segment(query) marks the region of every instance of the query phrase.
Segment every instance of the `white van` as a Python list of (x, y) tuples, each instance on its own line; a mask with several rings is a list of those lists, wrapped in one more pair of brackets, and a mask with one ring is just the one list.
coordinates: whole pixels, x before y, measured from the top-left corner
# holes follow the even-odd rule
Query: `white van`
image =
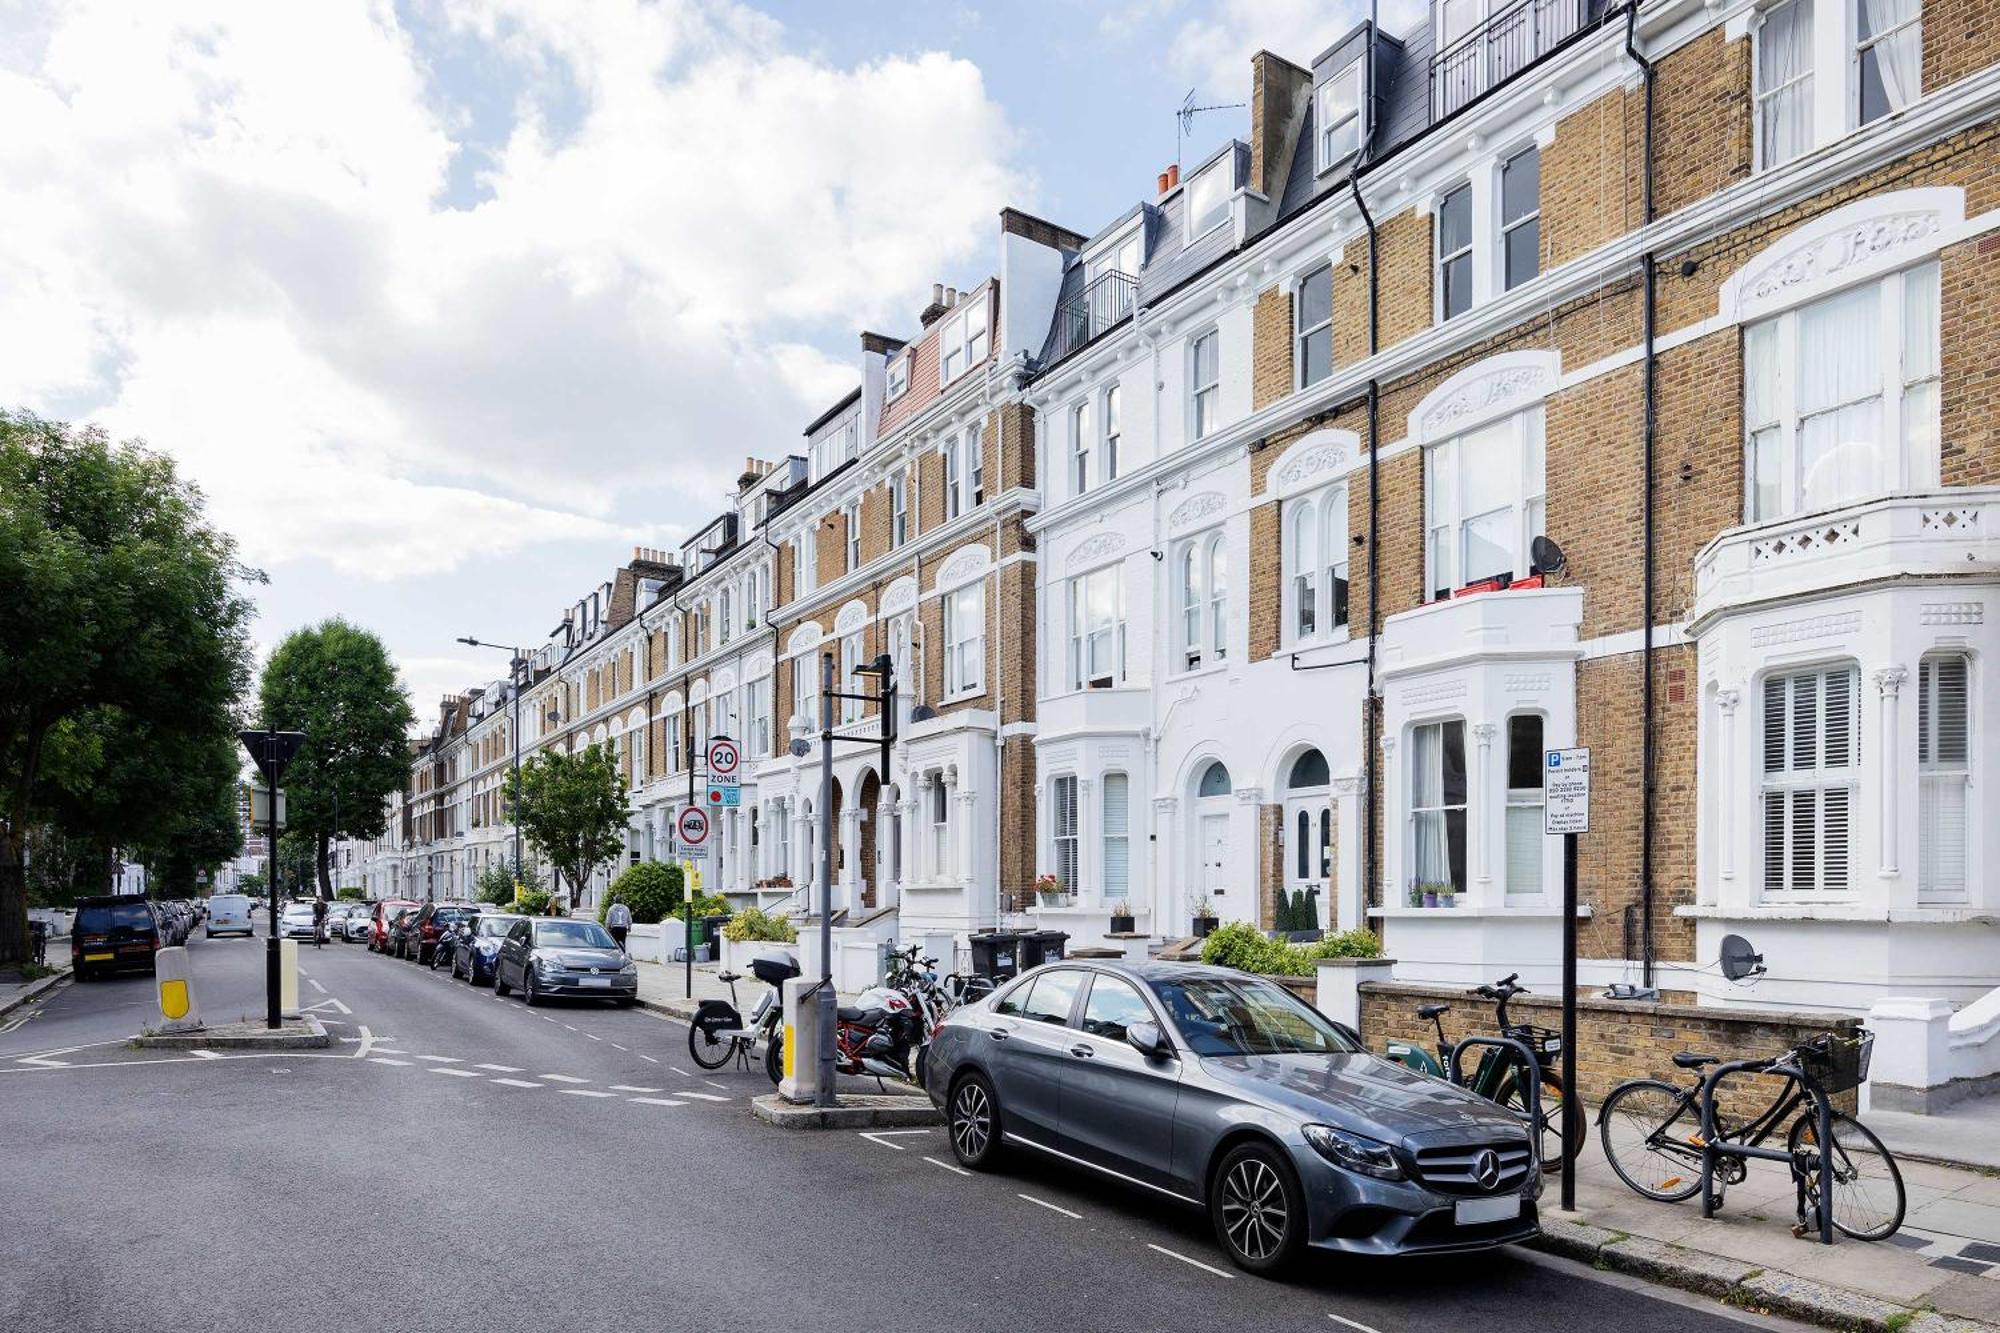
[(250, 914), (251, 901), (246, 894), (221, 894), (210, 897), (206, 933), (209, 939), (219, 934), (238, 933), (247, 936), (254, 934)]

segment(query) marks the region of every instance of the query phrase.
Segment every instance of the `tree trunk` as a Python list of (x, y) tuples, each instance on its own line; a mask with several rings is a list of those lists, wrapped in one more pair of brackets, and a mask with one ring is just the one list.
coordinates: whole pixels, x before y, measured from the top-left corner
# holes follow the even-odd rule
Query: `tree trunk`
[(334, 896), (330, 872), (330, 838), (325, 833), (315, 835), (317, 872), (319, 887), (319, 897), (330, 901)]
[(0, 967), (17, 965), (28, 960), (26, 904), (25, 830), (20, 836), (10, 833), (0, 841)]

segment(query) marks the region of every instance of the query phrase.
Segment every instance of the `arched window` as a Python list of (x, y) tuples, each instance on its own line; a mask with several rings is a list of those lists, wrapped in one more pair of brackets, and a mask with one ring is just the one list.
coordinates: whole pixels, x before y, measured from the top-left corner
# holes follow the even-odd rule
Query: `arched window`
[(1286, 546), (1288, 613), (1293, 641), (1309, 641), (1323, 634), (1342, 629), (1348, 622), (1348, 581), (1346, 488), (1335, 487), (1295, 502), (1287, 513), (1288, 533)]
[(1181, 547), (1176, 558), (1176, 602), (1181, 619), (1181, 669), (1191, 671), (1226, 658), (1228, 575), (1224, 533), (1218, 531), (1189, 540)]
[(1183, 548), (1180, 564), (1180, 600), (1182, 608), (1184, 661), (1188, 670), (1198, 667), (1202, 660), (1202, 636), (1201, 629), (1203, 594), (1201, 581), (1200, 554), (1197, 546), (1191, 543)]
[(1222, 536), (1219, 532), (1207, 542), (1207, 575), (1210, 623), (1209, 628), (1209, 641), (1215, 660), (1220, 661), (1226, 657), (1226, 605), (1228, 588), (1227, 559)]
[(1294, 634), (1297, 639), (1310, 639), (1317, 633), (1319, 547), (1318, 534), (1318, 505), (1307, 499), (1294, 506), (1291, 579), (1294, 607)]
[(1302, 752), (1293, 763), (1288, 779), (1288, 789), (1323, 787), (1330, 784), (1329, 767), (1323, 753), (1315, 747)]
[(1201, 775), (1197, 793), (1201, 797), (1228, 796), (1232, 789), (1229, 771), (1220, 760), (1211, 762)]

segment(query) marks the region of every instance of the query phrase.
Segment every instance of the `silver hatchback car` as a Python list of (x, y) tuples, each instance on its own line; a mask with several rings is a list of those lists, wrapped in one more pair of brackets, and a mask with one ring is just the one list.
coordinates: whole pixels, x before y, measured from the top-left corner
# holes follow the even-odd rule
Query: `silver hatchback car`
[(1365, 1052), (1356, 1036), (1269, 980), (1230, 969), (1187, 964), (1068, 962), (1038, 968), (944, 1021), (925, 1060), (926, 1091), (945, 1114), (954, 1153), (967, 1168), (988, 1169), (1004, 1148), (1018, 1145), (1208, 1210), (1219, 1242), (1237, 1264), (1253, 1272), (1276, 1273), (1310, 1249), (1382, 1255), (1471, 1250), (1523, 1240), (1537, 1233), (1541, 1175), (1524, 1125), (1509, 1112), (1484, 1098)]

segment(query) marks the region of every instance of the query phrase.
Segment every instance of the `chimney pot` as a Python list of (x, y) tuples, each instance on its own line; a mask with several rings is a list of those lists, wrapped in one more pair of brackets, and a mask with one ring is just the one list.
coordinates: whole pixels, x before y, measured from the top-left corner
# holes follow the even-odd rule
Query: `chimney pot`
[(1162, 171), (1157, 174), (1156, 189), (1156, 194), (1163, 195), (1167, 192), (1168, 186), (1168, 172)]
[(931, 302), (935, 305), (941, 305), (945, 304), (944, 297), (944, 288), (942, 283), (933, 283)]
[(1176, 163), (1169, 166), (1167, 174), (1167, 188), (1170, 190), (1178, 186), (1180, 179), (1180, 165)]
[(947, 309), (955, 308), (958, 302), (958, 293), (956, 287), (945, 287), (944, 304)]

